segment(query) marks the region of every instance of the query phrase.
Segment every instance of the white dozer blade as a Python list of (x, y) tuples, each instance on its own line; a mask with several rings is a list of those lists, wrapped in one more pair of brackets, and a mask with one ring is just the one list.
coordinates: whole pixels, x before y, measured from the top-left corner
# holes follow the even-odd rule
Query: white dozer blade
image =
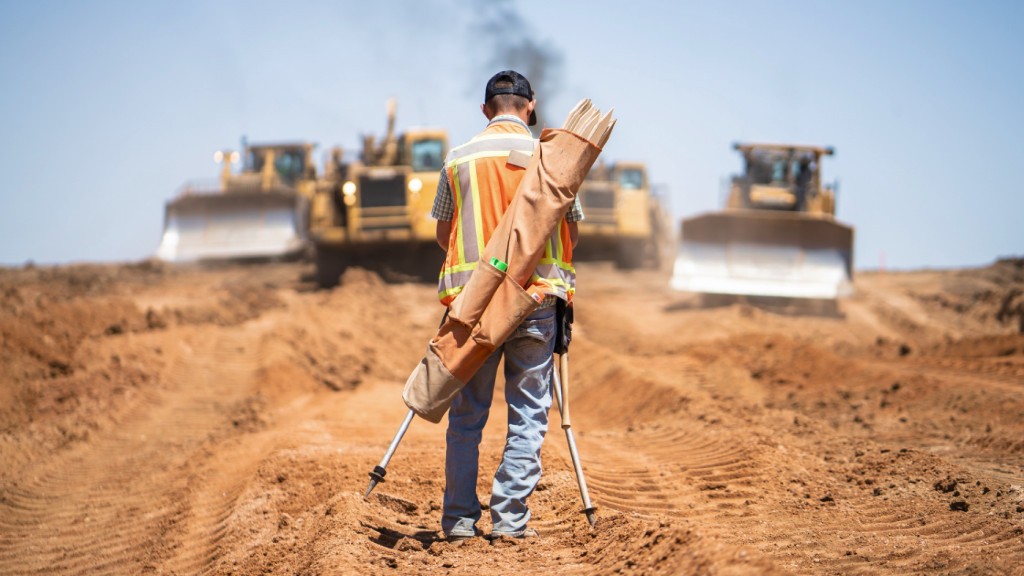
[(834, 299), (852, 294), (853, 229), (833, 220), (799, 213), (764, 210), (709, 213), (683, 221), (680, 245), (670, 286), (678, 291), (719, 294), (824, 299)]
[(288, 192), (267, 192), (231, 193), (187, 195), (170, 202), (166, 206), (164, 231), (156, 257), (167, 262), (182, 262), (216, 260), (278, 258), (292, 257), (302, 252), (307, 244), (308, 201), (304, 197)]

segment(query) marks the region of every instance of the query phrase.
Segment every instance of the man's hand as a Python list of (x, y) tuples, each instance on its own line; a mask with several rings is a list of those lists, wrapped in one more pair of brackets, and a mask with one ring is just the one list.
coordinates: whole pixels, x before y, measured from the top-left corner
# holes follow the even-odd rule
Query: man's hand
[(436, 241), (443, 251), (447, 252), (449, 245), (453, 225), (453, 221), (448, 221), (438, 220), (436, 226)]

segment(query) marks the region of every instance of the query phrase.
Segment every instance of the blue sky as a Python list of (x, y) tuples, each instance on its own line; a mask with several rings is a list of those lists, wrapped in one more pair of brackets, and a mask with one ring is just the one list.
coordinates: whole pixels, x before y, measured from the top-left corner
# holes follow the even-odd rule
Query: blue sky
[[(835, 2), (520, 1), (502, 4), (457, 0), (430, 2), (70, 2), (0, 2), (0, 264), (130, 261), (150, 257), (159, 243), (165, 203), (186, 180), (216, 178), (213, 150), (237, 146), (243, 134), (251, 141), (306, 140), (318, 143), (320, 153), (341, 144), (352, 158), (361, 135), (383, 133), (387, 97), (398, 100), (398, 126), (444, 126), (457, 143), (483, 127), (478, 107), (486, 78), (509, 61), (501, 48), (526, 46), (550, 56), (549, 79), (538, 86), (538, 103), (551, 123), (557, 125), (577, 100), (588, 96), (602, 109), (615, 106), (619, 122), (604, 158), (647, 161), (651, 179), (666, 188), (676, 220), (721, 206), (723, 180), (741, 165), (730, 144), (737, 141), (780, 141), (834, 146), (837, 154), (823, 163), (826, 180), (839, 180), (838, 218), (856, 228), (855, 268), (969, 267), (1024, 252), (1024, 196), (1013, 176), (1024, 154), (1024, 79), (1018, 60), (1024, 53), (1024, 4), (1016, 2), (883, 1)], [(501, 34), (493, 24), (502, 19), (509, 24)]]

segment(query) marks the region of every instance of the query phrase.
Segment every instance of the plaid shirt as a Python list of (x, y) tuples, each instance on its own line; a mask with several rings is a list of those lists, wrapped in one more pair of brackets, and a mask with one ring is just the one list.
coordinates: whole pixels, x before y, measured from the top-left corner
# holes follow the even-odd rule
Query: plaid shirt
[[(454, 218), (455, 203), (448, 178), (447, 166), (441, 170), (435, 198), (431, 213), (431, 216), (437, 220), (450, 221)], [(572, 206), (565, 216), (567, 222), (578, 222), (584, 220), (584, 215), (578, 195), (574, 200)], [(526, 125), (520, 118), (510, 115), (499, 115), (492, 119), (488, 126), (493, 123), (501, 121), (512, 121), (520, 124), (528, 129)]]

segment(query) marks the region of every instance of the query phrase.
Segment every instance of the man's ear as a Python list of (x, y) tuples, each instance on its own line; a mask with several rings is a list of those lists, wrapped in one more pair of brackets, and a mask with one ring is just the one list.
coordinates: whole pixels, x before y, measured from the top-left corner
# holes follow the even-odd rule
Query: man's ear
[(493, 116), (488, 109), (486, 102), (485, 104), (481, 104), (480, 109), (481, 107), (481, 111), (485, 117), (489, 120), (491, 120)]

